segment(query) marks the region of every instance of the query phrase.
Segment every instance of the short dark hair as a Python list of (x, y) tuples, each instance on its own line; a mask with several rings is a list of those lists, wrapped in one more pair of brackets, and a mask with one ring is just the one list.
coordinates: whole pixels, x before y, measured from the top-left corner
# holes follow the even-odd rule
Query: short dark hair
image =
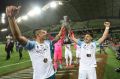
[(84, 35), (88, 35), (87, 34), (91, 36), (93, 39), (93, 34), (91, 33), (87, 33)]
[(38, 29), (34, 29), (33, 32), (34, 37), (40, 29), (41, 30), (39, 27)]

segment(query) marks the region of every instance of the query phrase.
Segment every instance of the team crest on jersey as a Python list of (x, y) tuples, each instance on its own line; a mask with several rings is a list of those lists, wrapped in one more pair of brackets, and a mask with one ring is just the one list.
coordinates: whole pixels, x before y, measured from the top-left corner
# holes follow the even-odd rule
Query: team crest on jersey
[(44, 55), (47, 51), (48, 50), (48, 46), (46, 45), (37, 45), (36, 48), (36, 53), (40, 55)]
[(83, 47), (84, 49), (88, 49), (89, 46), (90, 49), (94, 49), (94, 45), (92, 43), (90, 46), (84, 45)]

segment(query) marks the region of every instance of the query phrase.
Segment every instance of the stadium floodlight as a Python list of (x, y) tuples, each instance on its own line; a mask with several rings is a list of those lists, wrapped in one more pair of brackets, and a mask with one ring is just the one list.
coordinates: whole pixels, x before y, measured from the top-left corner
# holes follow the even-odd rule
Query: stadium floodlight
[(1, 32), (7, 31), (8, 29), (7, 28), (3, 28), (2, 30), (1, 28)]
[(5, 19), (3, 18), (1, 18), (1, 23), (5, 24)]
[(22, 21), (22, 18), (20, 17), (16, 19), (18, 20), (17, 21), (18, 23)]
[(45, 10), (49, 9), (49, 4), (46, 4), (42, 9), (42, 11), (47, 11)]
[(50, 7), (52, 8), (56, 8), (57, 6), (57, 2), (54, 1), (50, 3)]
[(5, 24), (5, 13), (2, 13), (1, 22), (1, 23)]
[(42, 10), (40, 9), (42, 8), (36, 7), (35, 8), (27, 13), (27, 15), (32, 17), (33, 16), (41, 14)]
[(5, 17), (5, 13), (2, 13), (2, 17)]
[(24, 16), (22, 16), (21, 19), (26, 20), (28, 19), (28, 16), (26, 15)]
[(58, 3), (59, 5), (63, 5), (63, 4), (60, 0)]
[(29, 11), (27, 14), (27, 15), (32, 17), (33, 15), (34, 17), (34, 12), (33, 11)]
[(39, 7), (36, 7), (32, 10), (36, 13), (34, 14), (41, 14), (42, 11), (41, 10)]
[(6, 18), (2, 16), (1, 19), (5, 19)]
[(28, 12), (26, 16), (22, 16), (22, 17), (17, 19), (17, 22), (21, 22), (21, 20), (27, 20), (28, 18), (28, 16), (33, 17), (37, 15), (39, 15), (43, 12), (50, 8), (51, 6), (51, 8), (55, 8), (59, 5), (63, 5), (62, 1), (53, 1), (47, 4), (41, 8), (37, 6), (33, 8), (33, 9)]

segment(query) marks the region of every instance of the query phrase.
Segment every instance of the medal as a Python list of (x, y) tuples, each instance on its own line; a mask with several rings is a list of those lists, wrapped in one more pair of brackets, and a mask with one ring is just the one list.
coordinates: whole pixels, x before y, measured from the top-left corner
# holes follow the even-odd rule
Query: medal
[(48, 59), (46, 58), (44, 58), (43, 62), (46, 63), (48, 62)]
[(91, 57), (91, 54), (86, 54), (87, 57)]

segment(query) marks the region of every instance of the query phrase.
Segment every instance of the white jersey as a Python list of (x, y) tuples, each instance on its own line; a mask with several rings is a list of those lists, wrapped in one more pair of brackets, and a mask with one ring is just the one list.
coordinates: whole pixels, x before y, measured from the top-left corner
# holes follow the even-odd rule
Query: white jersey
[(96, 42), (92, 42), (88, 45), (85, 43), (80, 41), (77, 43), (81, 46), (80, 55), (80, 68), (84, 70), (86, 70), (87, 68), (87, 70), (91, 68), (92, 67), (96, 67), (97, 66), (96, 63), (95, 51), (96, 49)]
[(68, 57), (72, 58), (71, 45), (69, 44), (65, 44), (65, 58), (69, 58)]
[(71, 45), (69, 44), (65, 44), (65, 51), (71, 51)]
[[(45, 42), (41, 44), (35, 41), (34, 42), (32, 41), (28, 41), (26, 48), (30, 50), (28, 51), (32, 62), (33, 70), (33, 79), (44, 79), (48, 78), (54, 74), (54, 71), (51, 57), (50, 48), (50, 42), (46, 41)], [(47, 61), (45, 64), (44, 60), (46, 57)]]

